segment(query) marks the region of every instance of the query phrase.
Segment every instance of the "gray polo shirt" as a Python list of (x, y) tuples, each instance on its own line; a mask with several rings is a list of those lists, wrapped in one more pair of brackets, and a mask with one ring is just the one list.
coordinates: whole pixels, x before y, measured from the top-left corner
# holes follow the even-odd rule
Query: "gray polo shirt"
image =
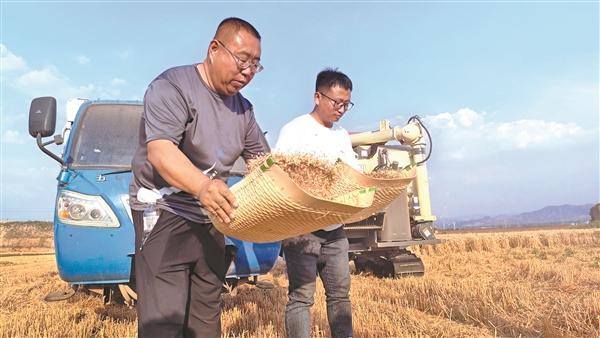
[[(132, 162), (133, 178), (129, 188), (130, 204), (133, 210), (143, 210), (145, 205), (136, 199), (138, 190), (142, 187), (159, 190), (170, 186), (149, 163), (147, 157), (147, 143), (153, 140), (162, 139), (172, 141), (198, 169), (204, 171), (212, 168), (211, 173), (215, 174), (214, 179), (226, 180), (235, 161), (241, 156), (245, 159), (254, 157), (265, 151), (261, 140), (262, 132), (256, 122), (252, 105), (239, 93), (233, 96), (222, 96), (210, 90), (201, 77), (195, 65), (187, 65), (168, 69), (151, 82), (144, 96), (144, 111), (141, 119), (139, 145)], [(205, 223), (210, 222), (205, 211), (196, 198), (182, 191), (165, 196), (157, 202), (159, 208), (167, 210), (194, 222)]]

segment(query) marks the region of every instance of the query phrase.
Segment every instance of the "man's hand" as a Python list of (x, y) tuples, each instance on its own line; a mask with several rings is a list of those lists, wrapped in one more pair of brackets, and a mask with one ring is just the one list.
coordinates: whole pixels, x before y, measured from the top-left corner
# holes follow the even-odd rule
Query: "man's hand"
[(215, 179), (216, 180), (208, 180), (203, 183), (197, 196), (204, 208), (211, 214), (217, 217), (222, 223), (230, 223), (234, 216), (234, 209), (238, 207), (235, 197), (228, 187), (223, 181)]
[(177, 188), (185, 191), (195, 196), (206, 210), (224, 223), (230, 223), (234, 216), (233, 209), (237, 208), (235, 197), (224, 182), (218, 179), (212, 180), (205, 175), (196, 167), (189, 160), (174, 143), (168, 140), (160, 140), (148, 141), (148, 160), (152, 165), (168, 183)]

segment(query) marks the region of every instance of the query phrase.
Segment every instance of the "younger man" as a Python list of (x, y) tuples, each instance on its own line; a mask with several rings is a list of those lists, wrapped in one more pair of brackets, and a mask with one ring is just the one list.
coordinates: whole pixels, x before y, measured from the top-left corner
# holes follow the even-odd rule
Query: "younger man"
[[(311, 326), (310, 309), (313, 305), (317, 274), (321, 277), (326, 295), (327, 315), (332, 337), (353, 337), (351, 307), (349, 298), (350, 280), (348, 257), (348, 241), (343, 227), (338, 223), (324, 229), (308, 234), (284, 240), (283, 245), (289, 282), (288, 299), (285, 315), (287, 337), (310, 337)], [(358, 163), (352, 148), (348, 132), (342, 128), (334, 125), (354, 105), (351, 101), (352, 82), (345, 74), (333, 69), (325, 69), (318, 74), (316, 82), (316, 91), (314, 95), (314, 107), (311, 113), (297, 117), (282, 128), (274, 151), (280, 153), (310, 153), (333, 163), (339, 159), (358, 169)]]

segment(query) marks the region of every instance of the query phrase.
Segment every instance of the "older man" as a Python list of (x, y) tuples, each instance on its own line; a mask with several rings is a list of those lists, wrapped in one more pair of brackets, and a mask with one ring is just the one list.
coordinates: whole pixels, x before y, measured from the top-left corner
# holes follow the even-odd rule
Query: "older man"
[[(133, 179), (130, 185), (130, 201), (136, 232), (135, 272), (138, 296), (138, 334), (142, 337), (180, 337), (184, 336), (219, 337), (221, 332), (220, 313), (220, 292), (228, 265), (225, 257), (224, 238), (212, 225), (208, 216), (209, 212), (227, 224), (233, 218), (236, 201), (225, 182), (235, 161), (240, 155), (247, 159), (262, 153), (261, 132), (256, 122), (252, 105), (239, 93), (263, 68), (260, 62), (261, 50), (259, 33), (250, 23), (238, 18), (229, 18), (222, 21), (208, 47), (206, 58), (202, 63), (171, 68), (162, 73), (150, 83), (144, 98), (144, 111), (140, 127), (139, 146), (132, 163)], [(152, 217), (144, 220), (144, 210), (148, 205), (148, 196), (138, 199), (140, 191), (156, 193), (156, 203), (160, 216), (154, 225)]]

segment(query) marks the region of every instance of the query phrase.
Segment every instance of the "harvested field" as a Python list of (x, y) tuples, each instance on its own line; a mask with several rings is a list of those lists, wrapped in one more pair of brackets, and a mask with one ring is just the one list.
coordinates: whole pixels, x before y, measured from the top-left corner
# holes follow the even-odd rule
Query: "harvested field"
[[(382, 279), (367, 275), (356, 275), (351, 279), (355, 337), (400, 337), (413, 336), (452, 337), (600, 337), (600, 230), (596, 229), (572, 230), (543, 230), (505, 233), (443, 234), (446, 243), (433, 247), (413, 248), (423, 259), (427, 270), (424, 278)], [(53, 255), (5, 255), (0, 258), (0, 337), (123, 337), (136, 336), (135, 310), (119, 305), (103, 305), (99, 297), (79, 293), (67, 301), (47, 303), (42, 300), (48, 292), (68, 289), (67, 285), (58, 278)], [(226, 337), (283, 337), (283, 312), (285, 307), (287, 282), (282, 262), (269, 274), (259, 279), (274, 282), (274, 289), (260, 289), (247, 285), (240, 286), (235, 296), (224, 294), (223, 299), (223, 330)], [(323, 290), (319, 287), (313, 312), (313, 337), (329, 336)]]

